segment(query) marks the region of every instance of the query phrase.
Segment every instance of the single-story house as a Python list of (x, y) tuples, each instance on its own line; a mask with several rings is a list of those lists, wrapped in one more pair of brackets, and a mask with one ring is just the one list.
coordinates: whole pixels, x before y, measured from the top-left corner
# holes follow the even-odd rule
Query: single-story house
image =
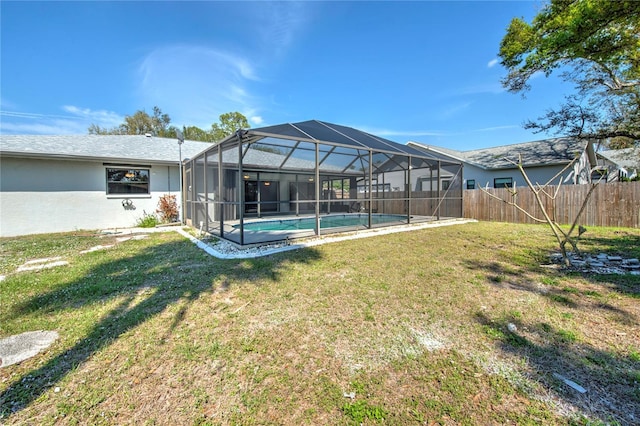
[[(616, 164), (597, 153), (592, 142), (565, 137), (561, 137), (530, 142), (500, 146), (489, 148), (461, 151), (410, 141), (408, 145), (440, 158), (463, 162), (463, 189), (473, 189), (484, 187), (494, 188), (526, 186), (526, 182), (515, 164), (521, 158), (524, 169), (533, 183), (545, 184), (554, 178), (552, 184), (557, 184), (561, 177), (562, 184), (580, 184), (590, 182), (594, 174), (606, 173), (608, 180), (616, 179), (617, 174), (611, 172), (618, 169)], [(567, 167), (576, 157), (580, 158), (571, 167)]]
[(31, 234), (92, 229), (131, 227), (146, 213), (155, 214), (160, 196), (167, 194), (175, 195), (179, 206), (182, 204), (180, 186), (180, 159), (190, 158), (212, 144), (185, 140), (181, 146), (176, 139), (166, 139), (142, 135), (0, 135), (0, 236), (4, 237)]

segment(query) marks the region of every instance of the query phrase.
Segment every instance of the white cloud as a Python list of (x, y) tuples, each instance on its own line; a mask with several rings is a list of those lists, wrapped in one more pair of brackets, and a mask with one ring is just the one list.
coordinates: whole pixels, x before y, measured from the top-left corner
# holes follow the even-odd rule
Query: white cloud
[(28, 122), (20, 123), (12, 121), (7, 122), (4, 119), (0, 125), (0, 134), (74, 134), (78, 134), (87, 133), (87, 128), (81, 128), (76, 121), (55, 120), (44, 122)]
[(398, 130), (379, 128), (373, 128), (366, 126), (351, 125), (349, 126), (377, 136), (386, 137), (408, 137), (431, 136), (441, 136), (444, 134), (442, 132), (429, 130)]
[(472, 104), (474, 102), (469, 101), (465, 102), (462, 102), (451, 105), (442, 110), (437, 114), (437, 118), (441, 120), (446, 120), (451, 118), (457, 115), (461, 112), (468, 109)]
[(177, 126), (190, 125), (206, 128), (219, 120), (220, 114), (237, 111), (248, 117), (256, 117), (256, 124), (263, 124), (264, 109), (271, 103), (257, 95), (262, 88), (263, 82), (259, 72), (261, 68), (268, 69), (277, 65), (308, 28), (314, 9), (321, 6), (305, 2), (256, 2), (247, 7), (242, 6), (242, 20), (237, 26), (244, 28), (246, 37), (238, 37), (234, 39), (237, 44), (234, 48), (212, 44), (178, 44), (158, 46), (143, 57), (138, 68), (136, 87), (137, 103), (148, 108), (155, 105), (171, 116), (172, 124)]
[(476, 132), (486, 132), (502, 130), (518, 128), (519, 128), (523, 127), (519, 125), (503, 125), (501, 126), (497, 126), (482, 128), (474, 130)]
[(170, 115), (175, 126), (190, 125), (207, 128), (213, 123), (218, 121), (220, 114), (237, 111), (246, 116), (259, 110), (260, 100), (251, 94), (251, 86), (260, 80), (253, 64), (242, 56), (216, 49), (199, 46), (175, 45), (157, 48), (146, 56), (139, 67), (139, 96), (143, 105), (157, 105)]
[(253, 15), (252, 17), (256, 22), (253, 27), (254, 30), (259, 32), (261, 36), (263, 44), (269, 52), (270, 55), (280, 55), (286, 52), (286, 51), (311, 19), (311, 13), (312, 3), (304, 2), (265, 2), (261, 3), (255, 3), (252, 9)]
[(0, 109), (4, 110), (7, 109), (17, 109), (17, 105), (7, 99), (0, 96)]
[(82, 120), (87, 120), (102, 127), (113, 127), (121, 124), (124, 120), (123, 116), (114, 112), (105, 110), (92, 110), (88, 108), (82, 108), (70, 105), (66, 105), (61, 108), (66, 111), (76, 116)]
[(464, 95), (491, 94), (499, 94), (505, 92), (505, 90), (499, 82), (491, 82), (493, 83), (480, 84), (467, 86), (452, 90), (450, 94), (455, 96)]
[(118, 125), (123, 121), (123, 117), (114, 112), (103, 110), (94, 111), (90, 109), (67, 105), (60, 108), (68, 114), (47, 114), (4, 110), (0, 111), (0, 115), (3, 117), (0, 121), (0, 133), (5, 134), (13, 133), (16, 134), (86, 134), (89, 126), (92, 124), (96, 124), (102, 127), (112, 127)]
[(495, 58), (491, 60), (487, 63), (487, 67), (489, 68), (491, 68), (493, 67), (499, 63), (499, 60), (496, 58)]
[(264, 121), (262, 117), (260, 116), (253, 116), (249, 117), (249, 119), (250, 122), (256, 125), (262, 125), (262, 124)]

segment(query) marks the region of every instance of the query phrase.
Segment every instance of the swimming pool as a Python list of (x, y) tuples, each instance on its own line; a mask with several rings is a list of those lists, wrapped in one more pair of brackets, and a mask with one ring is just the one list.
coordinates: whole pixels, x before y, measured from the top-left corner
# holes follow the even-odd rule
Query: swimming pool
[[(303, 218), (292, 218), (277, 220), (272, 220), (248, 222), (244, 223), (244, 231), (270, 231), (311, 230), (315, 229), (316, 217), (305, 217)], [(320, 217), (320, 229), (341, 227), (368, 226), (368, 214), (355, 213), (357, 214), (324, 215)], [(381, 224), (395, 222), (405, 222), (408, 216), (389, 214), (372, 214), (371, 217), (372, 224)], [(241, 226), (238, 224), (233, 227), (238, 229)]]

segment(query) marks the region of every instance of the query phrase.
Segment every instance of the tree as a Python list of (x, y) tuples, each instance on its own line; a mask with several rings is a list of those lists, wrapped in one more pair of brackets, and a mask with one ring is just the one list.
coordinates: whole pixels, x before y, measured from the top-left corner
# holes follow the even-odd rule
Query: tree
[[(579, 162), (580, 158), (588, 154), (584, 153), (575, 158), (545, 184), (534, 183), (528, 175), (524, 168), (521, 155), (517, 162), (507, 159), (512, 164), (517, 167), (535, 198), (537, 207), (540, 213), (536, 214), (532, 213), (535, 209), (532, 205), (525, 206), (518, 204), (518, 190), (514, 187), (505, 189), (509, 197), (501, 197), (491, 192), (486, 188), (479, 187), (488, 196), (512, 206), (535, 222), (548, 224), (558, 244), (564, 262), (567, 267), (571, 266), (571, 260), (567, 252), (567, 243), (571, 246), (573, 253), (579, 256), (578, 239), (573, 235), (577, 228), (578, 237), (587, 229), (579, 225), (580, 219), (594, 190), (604, 177), (602, 174), (598, 181), (590, 181), (588, 190), (568, 229), (564, 229), (557, 221), (554, 215), (555, 209), (555, 200), (563, 183), (563, 173), (572, 167), (576, 170), (575, 164)], [(591, 167), (586, 175), (591, 176)], [(552, 186), (557, 178), (557, 186)]]
[(150, 116), (143, 110), (136, 111), (132, 116), (125, 116), (125, 122), (119, 126), (123, 134), (140, 135), (148, 133), (160, 137), (175, 137), (175, 129), (172, 129), (168, 126), (171, 120), (168, 114), (163, 113), (159, 107), (155, 106), (153, 108), (153, 116)]
[(132, 115), (125, 116), (124, 122), (118, 126), (111, 129), (104, 128), (92, 123), (88, 129), (89, 134), (107, 135), (108, 134), (133, 135), (143, 135), (149, 133), (155, 136), (162, 137), (176, 137), (175, 127), (169, 126), (171, 120), (168, 114), (163, 113), (159, 107), (153, 106), (153, 115), (151, 116), (143, 110), (138, 110)]
[[(158, 137), (173, 138), (177, 136), (176, 132), (177, 128), (170, 125), (171, 120), (168, 114), (164, 114), (159, 107), (154, 106), (152, 117), (143, 110), (136, 111), (133, 115), (125, 116), (124, 122), (118, 126), (110, 129), (101, 127), (92, 123), (88, 129), (89, 134), (104, 135), (142, 135), (148, 133)], [(184, 138), (188, 140), (211, 142), (219, 141), (232, 134), (242, 128), (246, 129), (250, 127), (247, 118), (239, 112), (229, 112), (219, 116), (220, 122), (212, 124), (210, 132), (195, 126), (183, 126), (183, 132)]]
[(548, 131), (569, 136), (611, 141), (610, 147), (627, 147), (640, 142), (640, 2), (633, 0), (551, 0), (529, 24), (517, 17), (512, 20), (500, 45), (499, 55), (508, 73), (501, 83), (512, 93), (523, 93), (530, 89), (529, 82), (534, 74), (542, 73), (546, 76), (559, 69), (563, 69), (562, 78), (575, 84), (576, 92), (565, 97), (565, 102), (557, 109), (552, 109), (536, 121), (528, 121), (524, 126), (537, 132)]
[(219, 115), (220, 122), (212, 124), (211, 133), (215, 141), (219, 141), (241, 129), (248, 129), (250, 126), (245, 116), (238, 112), (230, 112)]
[(183, 127), (183, 134), (185, 139), (188, 140), (200, 141), (209, 142), (213, 142), (215, 141), (211, 132), (207, 132), (207, 131), (195, 126)]

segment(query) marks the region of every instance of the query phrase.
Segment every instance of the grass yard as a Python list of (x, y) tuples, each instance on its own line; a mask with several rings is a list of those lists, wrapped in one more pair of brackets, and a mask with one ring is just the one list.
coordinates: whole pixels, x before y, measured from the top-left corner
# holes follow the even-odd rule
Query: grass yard
[[(55, 330), (61, 336), (50, 348), (31, 359), (0, 369), (0, 424), (296, 424), (493, 425), (512, 424), (640, 424), (640, 276), (585, 276), (541, 266), (554, 249), (554, 240), (545, 226), (474, 223), (334, 243), (251, 260), (221, 260), (210, 257), (175, 232), (152, 234), (145, 239), (122, 242), (85, 232), (0, 240), (0, 304), (0, 337), (36, 330)], [(582, 238), (582, 250), (640, 257), (640, 229), (590, 229)], [(27, 260), (59, 256), (70, 265), (36, 271), (14, 272)], [(583, 395), (553, 375), (560, 374), (588, 390)], [(113, 248), (80, 254), (81, 249), (115, 243)]]

